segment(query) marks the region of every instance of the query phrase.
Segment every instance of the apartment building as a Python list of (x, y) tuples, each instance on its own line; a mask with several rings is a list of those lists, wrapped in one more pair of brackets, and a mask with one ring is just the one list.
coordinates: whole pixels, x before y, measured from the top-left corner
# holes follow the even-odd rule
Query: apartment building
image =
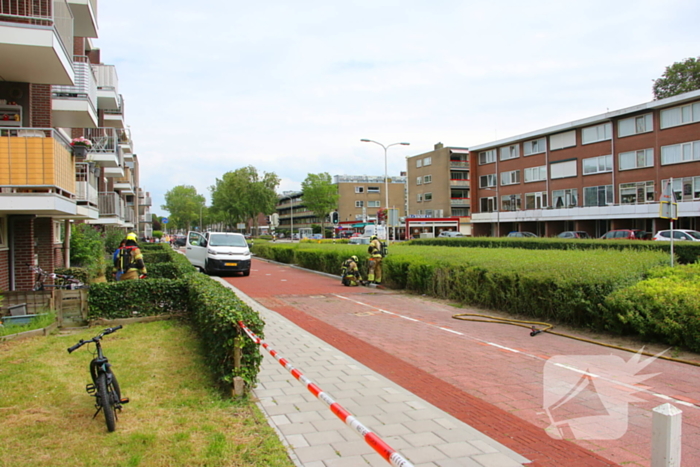
[[(35, 264), (48, 271), (69, 264), (70, 223), (80, 222), (134, 229), (140, 228), (137, 213), (146, 213), (138, 205), (138, 164), (129, 130), (124, 121), (124, 100), (118, 89), (116, 67), (101, 63), (99, 50), (89, 40), (98, 36), (97, 0), (14, 0), (0, 2), (0, 162), (0, 290), (28, 290), (34, 285), (27, 264)], [(81, 137), (91, 141), (90, 148), (73, 141)]]
[(475, 235), (504, 235), (511, 231), (529, 231), (542, 236), (554, 236), (563, 231), (582, 230), (597, 238), (611, 229), (636, 228), (651, 232), (669, 228), (669, 220), (660, 218), (659, 200), (665, 185), (671, 182), (678, 204), (678, 218), (674, 228), (700, 229), (700, 90), (670, 97), (492, 142), (471, 147), (473, 171), (477, 176), (474, 182), (478, 200), (472, 219)]
[(321, 220), (311, 211), (304, 205), (301, 191), (287, 191), (278, 197), (278, 202), (276, 206), (276, 210), (279, 216), (279, 224), (276, 228), (277, 231), (287, 231), (291, 233), (298, 233), (300, 228), (311, 228), (313, 224), (321, 225)]
[(337, 185), (339, 197), (337, 211), (339, 215), (339, 221), (374, 222), (377, 218), (377, 213), (380, 208), (385, 208), (387, 188), (389, 208), (398, 209), (398, 217), (406, 216), (405, 197), (406, 176), (402, 175), (385, 179), (384, 176), (347, 175), (337, 175), (333, 177), (333, 182)]

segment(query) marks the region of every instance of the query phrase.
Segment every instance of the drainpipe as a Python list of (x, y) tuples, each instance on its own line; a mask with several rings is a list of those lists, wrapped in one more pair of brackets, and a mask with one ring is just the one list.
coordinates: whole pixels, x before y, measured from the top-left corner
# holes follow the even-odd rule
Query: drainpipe
[(71, 231), (70, 220), (65, 218), (64, 223), (64, 240), (63, 245), (64, 263), (64, 267), (70, 268), (70, 247)]

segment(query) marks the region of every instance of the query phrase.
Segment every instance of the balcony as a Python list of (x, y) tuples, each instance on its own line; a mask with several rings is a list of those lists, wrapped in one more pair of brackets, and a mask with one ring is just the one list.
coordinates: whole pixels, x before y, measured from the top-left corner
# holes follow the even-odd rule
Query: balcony
[(470, 204), (470, 198), (451, 198), (450, 201), (451, 206), (469, 206)]
[(152, 206), (152, 201), (150, 196), (146, 196), (144, 197), (140, 197), (139, 200), (139, 204), (142, 206)]
[(119, 138), (119, 144), (122, 151), (123, 156), (126, 161), (133, 161), (134, 157), (133, 150), (133, 142), (131, 136), (130, 129), (124, 129), (118, 130)]
[(470, 164), (469, 161), (460, 161), (450, 160), (450, 168), (462, 168), (469, 169)]
[(72, 64), (73, 36), (73, 16), (66, 0), (41, 1), (25, 0), (2, 0), (0, 4), (0, 73), (4, 81), (42, 84), (73, 85), (75, 77)]
[(139, 215), (139, 223), (148, 223), (148, 224), (152, 223), (152, 217), (151, 213), (149, 213), (145, 214)]
[(124, 113), (124, 101), (121, 93), (118, 97), (118, 107), (111, 109), (104, 109), (103, 116), (103, 123), (106, 127), (110, 127), (114, 128), (123, 129), (125, 128)]
[(76, 162), (76, 197), (78, 214), (82, 217), (93, 219), (99, 218), (98, 202), (99, 204), (98, 178), (99, 172), (96, 168), (93, 163), (83, 162)]
[[(111, 128), (102, 128), (86, 128), (84, 132), (86, 138), (92, 141), (93, 144), (88, 153), (87, 160), (93, 162), (102, 167), (111, 168), (124, 167), (123, 155), (119, 146), (117, 129)], [(113, 174), (113, 176), (123, 176), (123, 171)]]
[(116, 180), (115, 179), (114, 185), (114, 189), (118, 191), (123, 194), (134, 195), (135, 193), (134, 188), (133, 177), (131, 169), (125, 167), (124, 171), (124, 175)]
[(68, 0), (68, 4), (74, 16), (74, 35), (79, 37), (94, 38), (98, 38), (97, 9), (97, 0)]
[(92, 66), (96, 79), (97, 83), (98, 109), (111, 109), (118, 108), (119, 104), (118, 79), (115, 65), (97, 65), (93, 64)]
[(118, 225), (120, 226), (124, 224), (125, 213), (126, 209), (125, 202), (119, 195), (118, 193), (112, 192), (100, 192), (98, 205), (99, 207), (99, 219), (90, 223)]
[(70, 216), (76, 214), (76, 192), (75, 165), (68, 140), (59, 133), (52, 129), (24, 128), (0, 129), (0, 204), (5, 212), (16, 214), (27, 214), (51, 216)]
[(450, 186), (453, 187), (470, 187), (470, 180), (461, 180), (453, 179), (451, 180), (450, 181)]
[(86, 56), (75, 56), (73, 65), (75, 73), (75, 86), (52, 86), (52, 115), (55, 126), (63, 128), (83, 128), (94, 127), (99, 123), (96, 109), (97, 101), (97, 87), (94, 75)]

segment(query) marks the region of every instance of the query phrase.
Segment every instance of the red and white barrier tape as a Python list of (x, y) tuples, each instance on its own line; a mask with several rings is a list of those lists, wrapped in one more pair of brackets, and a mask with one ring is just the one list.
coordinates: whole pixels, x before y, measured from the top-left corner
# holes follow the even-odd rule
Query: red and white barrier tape
[(377, 435), (365, 426), (319, 387), (290, 364), (288, 360), (280, 356), (278, 352), (270, 347), (267, 343), (258, 337), (240, 320), (239, 325), (253, 341), (266, 349), (272, 356), (313, 394), (317, 398), (326, 404), (335, 415), (347, 425), (353, 429), (382, 457), (394, 467), (414, 467), (412, 463), (407, 460), (387, 444)]

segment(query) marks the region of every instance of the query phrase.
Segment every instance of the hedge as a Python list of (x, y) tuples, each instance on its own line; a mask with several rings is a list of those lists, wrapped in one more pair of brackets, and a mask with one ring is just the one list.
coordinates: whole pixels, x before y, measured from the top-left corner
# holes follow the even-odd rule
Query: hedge
[[(661, 251), (670, 256), (670, 242), (664, 241), (616, 240), (609, 240), (593, 239), (589, 240), (577, 239), (545, 238), (491, 237), (459, 237), (455, 238), (416, 239), (403, 243), (407, 245), (422, 246), (444, 246), (474, 248), (511, 248), (541, 250), (584, 250), (601, 249), (606, 250)], [(674, 243), (674, 255), (680, 264), (690, 264), (696, 262), (700, 257), (700, 242), (679, 241)]]
[[(263, 322), (256, 312), (236, 296), (234, 292), (195, 269), (184, 256), (171, 250), (167, 245), (150, 245), (143, 250), (149, 278), (143, 280), (112, 282), (92, 284), (88, 295), (89, 319), (105, 318), (109, 319), (159, 315), (173, 313), (181, 313), (192, 323), (199, 334), (206, 360), (217, 380), (222, 383), (231, 383), (234, 376), (241, 376), (249, 387), (254, 387), (262, 358), (258, 346), (239, 330), (237, 323), (240, 319), (255, 333), (263, 339)], [(236, 371), (233, 363), (234, 341), (235, 337), (241, 337), (237, 341), (242, 348), (241, 367)]]

